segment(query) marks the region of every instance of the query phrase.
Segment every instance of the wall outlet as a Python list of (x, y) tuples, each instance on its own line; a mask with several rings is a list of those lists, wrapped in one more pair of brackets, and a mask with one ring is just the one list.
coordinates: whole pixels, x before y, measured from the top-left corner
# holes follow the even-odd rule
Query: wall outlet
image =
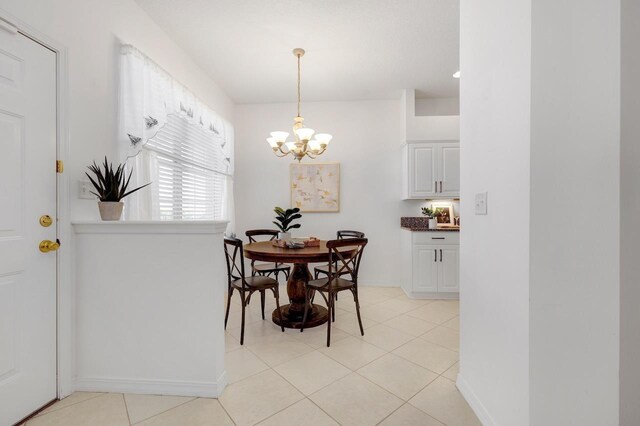
[(85, 199), (96, 200), (96, 196), (92, 194), (91, 193), (90, 191), (94, 190), (93, 186), (90, 181), (86, 180), (82, 180), (78, 181), (78, 189), (79, 187), (78, 197), (81, 199)]
[(482, 192), (484, 193), (477, 193), (475, 196), (475, 214), (478, 215), (487, 215), (487, 192)]

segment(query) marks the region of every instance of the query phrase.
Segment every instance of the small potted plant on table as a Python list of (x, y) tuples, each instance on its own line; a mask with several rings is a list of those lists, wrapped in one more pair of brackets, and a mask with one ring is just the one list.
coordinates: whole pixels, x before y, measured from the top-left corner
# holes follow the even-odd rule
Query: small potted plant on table
[(97, 192), (91, 191), (91, 193), (97, 196), (99, 200), (98, 204), (101, 218), (104, 221), (115, 221), (120, 220), (123, 208), (123, 204), (122, 199), (127, 196), (151, 184), (149, 183), (128, 191), (127, 190), (133, 170), (132, 169), (128, 177), (126, 177), (123, 164), (118, 165), (117, 169), (113, 170), (113, 165), (108, 163), (106, 156), (103, 164), (104, 170), (94, 162), (87, 168), (95, 175), (95, 179), (91, 177), (87, 172), (86, 174)]
[(275, 207), (274, 210), (277, 216), (274, 218), (278, 221), (273, 221), (280, 231), (278, 235), (278, 239), (283, 240), (289, 240), (291, 237), (290, 230), (300, 228), (301, 226), (299, 223), (293, 224), (293, 221), (301, 218), (300, 210), (299, 208), (287, 209), (286, 210), (280, 207)]
[(431, 229), (436, 229), (437, 227), (437, 217), (434, 209), (430, 208), (427, 208), (423, 207), (422, 210), (422, 214), (427, 217), (428, 217), (428, 228)]

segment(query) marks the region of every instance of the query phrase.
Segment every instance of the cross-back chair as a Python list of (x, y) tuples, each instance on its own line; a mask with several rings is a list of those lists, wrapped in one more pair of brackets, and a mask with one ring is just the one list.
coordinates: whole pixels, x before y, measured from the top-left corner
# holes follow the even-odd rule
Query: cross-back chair
[[(273, 292), (276, 303), (277, 312), (280, 317), (280, 322), (282, 325), (282, 319), (279, 301), (279, 288), (278, 281), (272, 278), (258, 275), (247, 277), (245, 273), (243, 245), (241, 239), (230, 237), (224, 237), (224, 249), (227, 268), (228, 284), (228, 292), (224, 326), (226, 330), (228, 320), (232, 296), (234, 291), (238, 290), (241, 300), (242, 313), (241, 326), (241, 333), (240, 344), (243, 345), (244, 341), (245, 320), (246, 308), (253, 293), (259, 291), (262, 296), (262, 316), (264, 321), (264, 294), (268, 289)], [(284, 327), (280, 326), (283, 333)]]
[[(269, 276), (274, 273), (275, 279), (278, 280), (278, 276), (281, 271), (288, 280), (290, 272), (290, 266), (279, 262), (262, 263), (251, 260), (252, 276), (258, 275)], [(279, 232), (278, 230), (266, 229), (255, 229), (246, 231), (245, 235), (249, 238), (249, 242), (252, 243), (265, 240), (272, 241), (276, 238)], [(261, 240), (259, 237), (267, 237)]]
[[(331, 323), (335, 321), (335, 297), (339, 292), (348, 290), (352, 293), (356, 307), (356, 312), (361, 334), (364, 335), (364, 331), (361, 318), (358, 291), (358, 273), (363, 252), (368, 242), (366, 238), (333, 239), (326, 243), (329, 253), (328, 274), (326, 278), (313, 280), (305, 284), (305, 299), (306, 307), (300, 332), (303, 332), (307, 314), (311, 306), (312, 294), (319, 293), (326, 302), (329, 316), (327, 323), (327, 346), (330, 347)], [(346, 251), (346, 247), (354, 249)], [(342, 277), (350, 276), (350, 280)]]
[[(349, 230), (337, 230), (336, 236), (338, 240), (348, 238), (365, 238), (365, 233), (359, 231)], [(318, 280), (321, 274), (325, 275), (329, 275), (329, 267), (328, 263), (323, 265), (317, 266), (314, 269), (314, 278)], [(336, 292), (336, 301), (338, 296)], [(335, 264), (334, 267), (335, 270)]]

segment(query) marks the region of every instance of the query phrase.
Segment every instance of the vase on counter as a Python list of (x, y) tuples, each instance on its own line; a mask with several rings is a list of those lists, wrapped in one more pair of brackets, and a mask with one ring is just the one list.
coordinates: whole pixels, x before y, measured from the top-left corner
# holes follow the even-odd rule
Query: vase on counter
[(124, 203), (122, 202), (104, 202), (100, 201), (98, 203), (100, 215), (103, 221), (119, 221), (121, 217)]
[(280, 241), (281, 240), (287, 241), (291, 239), (291, 233), (289, 232), (279, 232), (277, 237)]
[(431, 229), (437, 229), (437, 218), (430, 218), (428, 222), (428, 228)]

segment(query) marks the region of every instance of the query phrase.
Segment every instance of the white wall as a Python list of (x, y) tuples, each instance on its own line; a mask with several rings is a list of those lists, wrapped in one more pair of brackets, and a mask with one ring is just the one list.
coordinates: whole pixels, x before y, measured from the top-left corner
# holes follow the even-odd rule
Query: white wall
[[(225, 221), (169, 222), (161, 224), (126, 222), (76, 223), (73, 228), (77, 234), (76, 250), (78, 283), (77, 288), (77, 364), (76, 391), (116, 392), (218, 397), (226, 385), (224, 338), (224, 297), (225, 285), (222, 234), (226, 227)], [(164, 248), (151, 255), (146, 254), (153, 245)]]
[[(461, 84), (462, 208), (461, 275), (461, 354), (459, 386), (485, 423), (511, 425), (613, 425), (618, 423), (619, 292), (619, 174), (620, 66), (619, 2), (597, 0), (564, 2), (496, 0), (482, 3), (461, 1), (461, 68), (464, 74)], [(488, 190), (488, 216), (474, 216), (472, 201), (474, 193)], [(593, 196), (597, 196), (601, 215), (606, 215), (606, 227), (594, 232)]]
[(115, 156), (117, 105), (118, 45), (122, 42), (132, 44), (144, 52), (195, 93), (207, 104), (227, 120), (232, 121), (234, 105), (213, 80), (192, 61), (133, 0), (31, 0), (27, 1), (9, 0), (0, 0), (0, 17), (3, 9), (68, 48), (68, 78), (70, 157), (65, 169), (70, 178), (71, 214), (74, 219), (98, 219), (98, 213), (95, 201), (77, 199), (77, 181), (84, 176), (85, 167), (94, 160), (100, 160), (104, 155)]
[(640, 229), (637, 216), (640, 211), (640, 145), (639, 141), (640, 129), (640, 84), (637, 77), (640, 73), (640, 25), (640, 3), (635, 0), (622, 0), (622, 75), (621, 94), (622, 98), (621, 145), (621, 283), (620, 295), (621, 309), (620, 352), (620, 426), (635, 426), (640, 418), (640, 366), (638, 362), (640, 358), (640, 310), (637, 305), (640, 300), (640, 264), (637, 257), (640, 252)]
[[(319, 131), (331, 133), (334, 137), (328, 150), (317, 162), (341, 162), (341, 207), (339, 213), (304, 213), (302, 220), (302, 228), (295, 230), (294, 235), (306, 236), (313, 235), (326, 239), (333, 238), (337, 229), (355, 229), (365, 232), (370, 241), (363, 259), (361, 280), (364, 284), (398, 286), (398, 275), (391, 265), (395, 264), (400, 250), (400, 216), (419, 216), (421, 201), (401, 201), (401, 125), (399, 100), (303, 103), (302, 110), (306, 125)], [(294, 104), (258, 104), (236, 106), (236, 168), (235, 193), (237, 234), (243, 236), (247, 228), (272, 227), (273, 206), (289, 206), (289, 168), (293, 158), (275, 158), (265, 139), (272, 130), (290, 130), (296, 110)]]
[(423, 98), (415, 99), (415, 116), (434, 116), (459, 115), (459, 98), (451, 98)]
[[(461, 276), (461, 338), (459, 387), (485, 424), (508, 425), (527, 425), (529, 416), (529, 285), (529, 225), (530, 213), (529, 188), (530, 134), (529, 130), (530, 80), (530, 10), (528, 1), (496, 0), (485, 2), (461, 0), (461, 69), (464, 76), (461, 80), (461, 217), (462, 227), (460, 248)], [(488, 190), (488, 216), (474, 216), (474, 194)]]
[[(620, 0), (577, 0), (567, 1), (539, 0), (532, 3), (531, 201), (530, 346), (531, 397), (531, 425), (567, 424), (594, 425), (618, 424), (619, 312), (620, 237), (619, 233), (620, 141)], [(593, 233), (593, 196), (598, 198), (598, 216), (606, 217), (606, 226)], [(554, 212), (568, 212), (566, 220), (554, 218)]]

